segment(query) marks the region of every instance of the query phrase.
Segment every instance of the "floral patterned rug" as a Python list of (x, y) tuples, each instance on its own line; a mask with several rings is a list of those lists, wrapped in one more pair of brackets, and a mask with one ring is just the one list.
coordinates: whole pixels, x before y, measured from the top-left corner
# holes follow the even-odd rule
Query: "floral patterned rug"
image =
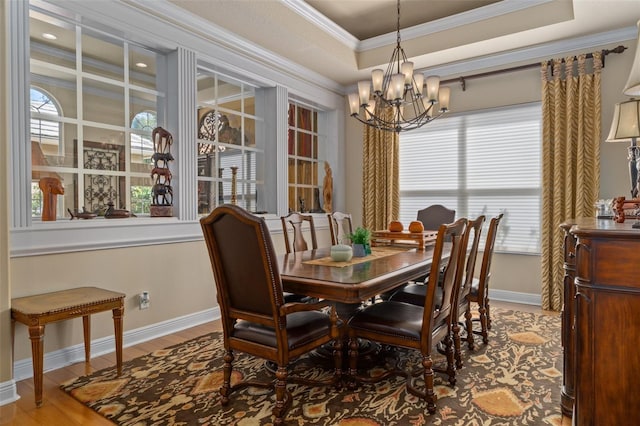
[[(425, 403), (407, 392), (402, 378), (391, 378), (376, 384), (364, 385), (355, 390), (288, 385), (295, 401), (286, 418), (286, 425), (390, 426), (395, 425), (530, 425), (561, 425), (560, 398), (562, 359), (559, 315), (542, 315), (499, 309), (492, 311), (493, 324), (488, 345), (481, 344), (481, 337), (476, 336), (476, 350), (470, 351), (464, 346), (464, 367), (457, 372), (456, 388), (449, 387), (445, 376), (436, 373), (437, 412), (429, 416)], [(272, 419), (273, 393), (266, 389), (246, 388), (232, 394), (230, 403), (226, 408), (220, 405), (217, 391), (221, 385), (223, 348), (220, 333), (213, 333), (125, 362), (122, 377), (116, 377), (113, 367), (64, 383), (61, 388), (100, 414), (119, 425), (271, 425)], [(272, 378), (264, 366), (264, 361), (242, 354), (237, 355), (232, 380)], [(294, 373), (310, 378), (326, 375), (326, 371), (315, 357), (304, 357), (295, 364)], [(397, 350), (395, 354), (403, 360), (417, 366), (420, 357), (411, 351)], [(444, 364), (444, 357), (435, 355), (436, 364)]]

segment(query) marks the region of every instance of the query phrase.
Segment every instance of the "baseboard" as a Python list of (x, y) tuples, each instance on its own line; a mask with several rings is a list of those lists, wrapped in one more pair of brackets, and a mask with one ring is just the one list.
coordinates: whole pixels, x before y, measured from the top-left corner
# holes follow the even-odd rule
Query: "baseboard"
[(489, 289), (489, 299), (492, 300), (524, 304), (531, 305), (541, 306), (541, 295), (539, 294), (526, 293), (516, 292), (505, 290), (493, 289)]
[(21, 397), (17, 393), (16, 381), (11, 379), (10, 381), (2, 382), (0, 384), (0, 406), (2, 406), (16, 401)]
[[(128, 347), (156, 338), (160, 337), (215, 320), (220, 318), (220, 307), (216, 307), (202, 311), (125, 332), (123, 336), (123, 346)], [(55, 370), (75, 363), (84, 361), (84, 344), (79, 344), (44, 354), (44, 371)], [(103, 355), (115, 351), (115, 340), (113, 336), (92, 340), (91, 345), (91, 351), (92, 357)], [(14, 382), (33, 377), (33, 369), (32, 358), (14, 361)]]

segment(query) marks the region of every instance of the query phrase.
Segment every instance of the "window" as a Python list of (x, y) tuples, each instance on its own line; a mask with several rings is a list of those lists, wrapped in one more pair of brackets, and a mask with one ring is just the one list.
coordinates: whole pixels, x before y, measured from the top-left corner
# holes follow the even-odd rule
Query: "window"
[[(60, 124), (57, 120), (60, 115), (61, 117), (60, 108), (51, 95), (46, 94), (40, 89), (32, 87), (30, 90), (30, 106), (31, 116), (30, 131), (32, 141), (42, 144), (55, 146), (56, 152), (60, 144)], [(46, 119), (55, 117), (54, 120)], [(48, 152), (52, 149), (46, 149)]]
[[(57, 217), (68, 216), (67, 210), (87, 210), (103, 215), (109, 202), (113, 202), (116, 208), (128, 208), (138, 215), (147, 213), (152, 183), (150, 174), (153, 151), (151, 140), (151, 130), (165, 119), (157, 116), (156, 111), (165, 111), (165, 93), (157, 87), (164, 59), (162, 54), (110, 34), (103, 28), (94, 31), (86, 20), (82, 26), (53, 13), (32, 9), (30, 13), (30, 32), (31, 124), (32, 180), (36, 182), (43, 176), (53, 176), (61, 181), (65, 190), (58, 203)], [(41, 209), (35, 205), (31, 208), (33, 217), (38, 217)], [(43, 33), (53, 34), (56, 38), (44, 38)], [(32, 194), (32, 205), (40, 199)]]
[[(344, 137), (344, 97), (325, 86), (325, 80), (302, 82), (291, 75), (289, 66), (267, 59), (272, 56), (257, 51), (247, 56), (233, 35), (216, 35), (223, 44), (202, 39), (196, 32), (174, 26), (160, 38), (157, 26), (139, 25), (150, 18), (144, 8), (131, 7), (115, 2), (85, 2), (81, 5), (32, 0), (7, 3), (7, 42), (13, 57), (8, 66), (8, 98), (17, 105), (25, 103), (29, 88), (35, 89), (32, 112), (23, 107), (9, 110), (12, 162), (11, 197), (12, 256), (25, 256), (85, 249), (120, 247), (202, 239), (197, 213), (206, 214), (221, 202), (230, 202), (234, 192), (238, 204), (254, 212), (264, 213), (270, 227), (281, 228), (277, 217), (288, 212), (287, 119), (289, 102), (311, 103), (317, 108), (318, 156), (332, 165), (335, 177), (343, 176), (338, 149)], [(173, 133), (172, 184), (175, 196), (172, 217), (148, 217), (153, 153), (150, 134), (154, 122)], [(68, 210), (104, 211), (104, 205), (110, 201), (135, 213), (137, 217), (121, 221), (68, 221)], [(50, 213), (50, 199), (39, 192), (39, 179), (44, 175), (56, 177), (64, 185), (64, 194), (55, 196), (57, 223), (40, 223), (42, 212)], [(158, 22), (169, 23), (174, 15), (171, 6), (157, 16)], [(340, 187), (336, 189), (338, 201), (345, 197)], [(42, 155), (29, 155), (41, 147)], [(204, 31), (215, 30), (205, 25)]]
[(439, 119), (420, 129), (400, 135), (400, 220), (405, 223), (415, 220), (417, 211), (433, 204), (441, 204), (456, 210), (456, 217), (476, 217), (482, 213), (488, 217), (504, 213), (496, 243), (495, 251), (518, 253), (540, 253), (540, 195), (541, 109), (539, 103), (476, 112)]
[(288, 205), (290, 211), (320, 211), (318, 179), (319, 150), (318, 137), (318, 112), (310, 108), (290, 101), (288, 115)]
[[(143, 111), (135, 115), (132, 121), (131, 126), (132, 131), (131, 138), (131, 149), (132, 157), (135, 157), (134, 162), (150, 164), (154, 152), (154, 146), (151, 137), (151, 133), (157, 126), (157, 116), (155, 112), (151, 111)], [(141, 215), (146, 215), (150, 214), (150, 207), (152, 196), (152, 186), (146, 185), (131, 185), (131, 205), (130, 209), (134, 214)]]
[(233, 201), (243, 208), (256, 213), (264, 213), (268, 211), (264, 189), (265, 149), (264, 120), (260, 108), (262, 96), (262, 91), (245, 82), (208, 70), (204, 65), (198, 69), (197, 92), (198, 123), (197, 158), (198, 212), (202, 215), (207, 214), (218, 205)]

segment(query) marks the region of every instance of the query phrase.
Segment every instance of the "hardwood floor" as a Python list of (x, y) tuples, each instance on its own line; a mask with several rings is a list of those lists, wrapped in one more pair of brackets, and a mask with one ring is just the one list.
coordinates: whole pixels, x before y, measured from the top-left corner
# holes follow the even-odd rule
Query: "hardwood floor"
[[(59, 388), (60, 384), (79, 376), (115, 365), (115, 353), (91, 359), (90, 366), (83, 363), (78, 363), (56, 370), (44, 373), (44, 398), (43, 405), (39, 408), (35, 408), (32, 378), (17, 382), (17, 390), (21, 398), (17, 402), (0, 407), (0, 425), (31, 426), (31, 425), (62, 426), (89, 425), (112, 425), (113, 423), (88, 408), (67, 394)], [(221, 330), (220, 321), (215, 321), (123, 349), (123, 360), (126, 361), (148, 353), (152, 351), (176, 344), (216, 330)], [(491, 306), (530, 312), (544, 313), (539, 307), (503, 302), (493, 301)], [(562, 422), (562, 426), (571, 426), (571, 420), (565, 417)]]

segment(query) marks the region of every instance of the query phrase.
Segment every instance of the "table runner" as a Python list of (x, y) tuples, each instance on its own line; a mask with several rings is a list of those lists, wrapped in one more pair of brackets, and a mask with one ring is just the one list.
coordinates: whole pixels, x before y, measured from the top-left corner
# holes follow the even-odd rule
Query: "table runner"
[(366, 262), (373, 259), (386, 257), (404, 251), (409, 250), (413, 248), (401, 247), (386, 246), (382, 247), (371, 247), (372, 252), (371, 254), (363, 257), (353, 257), (350, 261), (344, 262), (334, 262), (330, 256), (316, 259), (303, 261), (302, 263), (314, 265), (321, 265), (340, 268)]

